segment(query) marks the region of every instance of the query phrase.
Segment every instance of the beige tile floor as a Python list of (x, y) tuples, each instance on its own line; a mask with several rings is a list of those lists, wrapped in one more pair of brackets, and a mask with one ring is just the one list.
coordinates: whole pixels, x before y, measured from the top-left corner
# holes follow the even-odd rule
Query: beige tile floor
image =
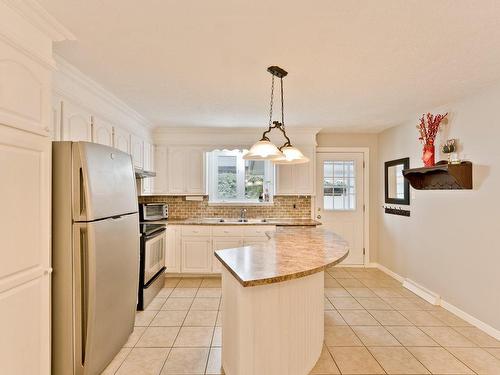
[[(397, 281), (376, 269), (350, 268), (339, 268), (335, 267), (325, 272), (325, 344), (320, 358), (311, 374), (477, 374), (500, 375), (500, 342), (443, 309), (428, 303), (402, 287)], [(135, 329), (129, 340), (103, 374), (132, 375), (221, 374), (221, 282), (219, 278), (172, 278), (166, 280), (165, 287), (145, 312), (137, 312)]]

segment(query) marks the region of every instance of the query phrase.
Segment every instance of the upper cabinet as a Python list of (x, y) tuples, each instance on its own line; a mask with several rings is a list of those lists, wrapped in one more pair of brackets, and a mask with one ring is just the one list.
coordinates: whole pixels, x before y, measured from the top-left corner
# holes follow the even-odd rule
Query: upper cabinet
[(276, 165), (276, 195), (315, 195), (315, 179), (314, 175), (315, 153), (315, 148), (312, 146), (297, 146), (311, 161), (307, 163), (294, 165)]
[(132, 159), (133, 159), (134, 167), (141, 169), (145, 168), (144, 167), (144, 141), (140, 138), (132, 134), (130, 138), (130, 143)]
[(175, 146), (171, 147), (160, 145), (155, 147), (155, 170), (157, 175), (154, 181), (154, 193), (158, 194), (177, 195), (206, 195), (205, 162), (205, 153), (202, 148), (194, 147), (179, 147)]
[(92, 142), (92, 116), (87, 110), (68, 101), (64, 101), (62, 104), (62, 114), (61, 135), (61, 139), (65, 141), (83, 141)]
[(131, 152), (130, 141), (130, 133), (120, 128), (116, 127), (114, 127), (113, 138), (113, 147), (114, 147), (124, 152), (129, 153)]
[(113, 125), (107, 122), (99, 117), (93, 116), (93, 142), (108, 146), (113, 147)]

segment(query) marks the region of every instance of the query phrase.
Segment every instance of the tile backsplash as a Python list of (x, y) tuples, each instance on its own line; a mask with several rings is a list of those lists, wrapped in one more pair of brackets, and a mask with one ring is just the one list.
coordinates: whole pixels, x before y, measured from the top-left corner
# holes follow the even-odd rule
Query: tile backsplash
[(274, 196), (274, 205), (264, 206), (233, 206), (209, 205), (207, 196), (203, 197), (203, 201), (187, 201), (184, 196), (142, 196), (138, 198), (140, 203), (160, 202), (169, 204), (169, 218), (174, 219), (201, 218), (210, 217), (239, 217), (241, 208), (247, 208), (247, 218), (311, 218), (311, 196)]

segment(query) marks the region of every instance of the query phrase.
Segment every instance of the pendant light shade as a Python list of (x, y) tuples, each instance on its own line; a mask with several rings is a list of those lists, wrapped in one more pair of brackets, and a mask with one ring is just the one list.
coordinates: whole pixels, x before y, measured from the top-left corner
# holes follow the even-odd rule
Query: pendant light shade
[(309, 158), (308, 158), (297, 148), (293, 146), (286, 146), (281, 149), (283, 156), (273, 161), (276, 164), (300, 164), (309, 162)]
[[(286, 133), (284, 121), (283, 78), (289, 73), (277, 66), (272, 66), (267, 69), (272, 75), (271, 95), (269, 117), (269, 128), (264, 132), (260, 141), (256, 142), (246, 154), (244, 154), (243, 159), (248, 160), (270, 160), (278, 164), (299, 164), (309, 162), (309, 158), (305, 157), (303, 153), (297, 148), (293, 146), (290, 139)], [(272, 121), (273, 113), (274, 87), (274, 80), (277, 76), (280, 80), (281, 114), (281, 122), (277, 121)], [(274, 128), (280, 130), (286, 141), (280, 148), (273, 144), (267, 136)]]
[(267, 140), (260, 140), (253, 145), (247, 153), (243, 155), (243, 159), (248, 160), (275, 160), (283, 157), (283, 153), (271, 142)]

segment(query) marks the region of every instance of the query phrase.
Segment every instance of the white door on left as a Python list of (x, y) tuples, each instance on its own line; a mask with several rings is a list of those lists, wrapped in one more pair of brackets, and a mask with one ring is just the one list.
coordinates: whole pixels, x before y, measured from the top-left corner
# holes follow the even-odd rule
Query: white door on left
[(51, 143), (48, 138), (0, 125), (0, 168), (2, 175), (0, 186), (0, 204), (3, 214), (0, 219), (0, 374), (45, 374), (50, 367), (50, 185), (50, 153)]

